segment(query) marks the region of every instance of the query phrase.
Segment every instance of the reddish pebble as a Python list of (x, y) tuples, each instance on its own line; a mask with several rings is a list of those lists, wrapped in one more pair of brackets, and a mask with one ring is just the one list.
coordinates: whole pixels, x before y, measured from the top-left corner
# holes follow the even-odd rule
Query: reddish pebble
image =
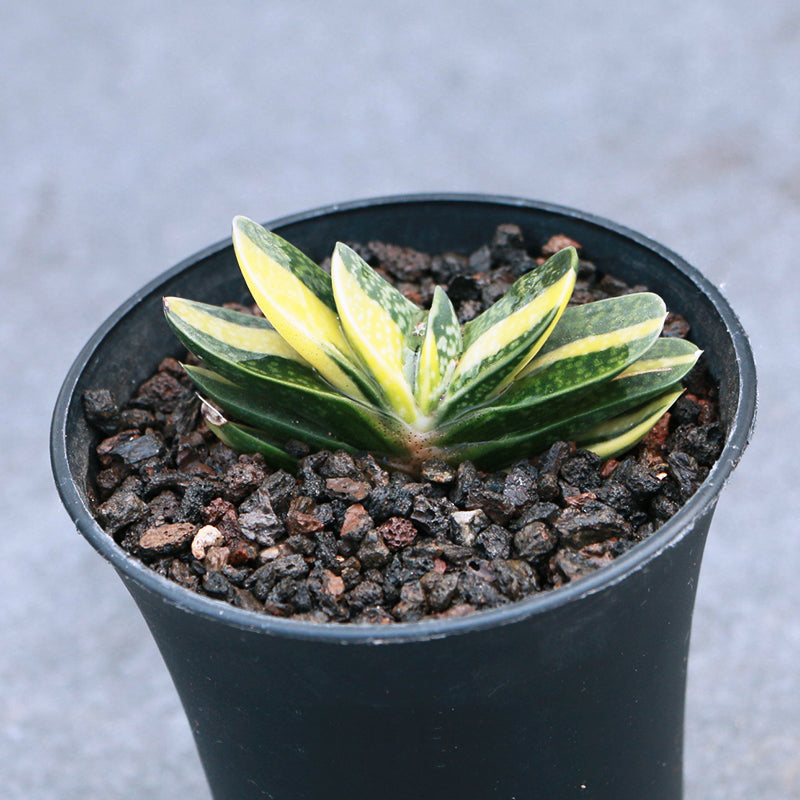
[(377, 532), (381, 535), (387, 546), (391, 550), (397, 550), (412, 543), (415, 539), (417, 535), (417, 529), (410, 520), (398, 517), (392, 517), (377, 528)]

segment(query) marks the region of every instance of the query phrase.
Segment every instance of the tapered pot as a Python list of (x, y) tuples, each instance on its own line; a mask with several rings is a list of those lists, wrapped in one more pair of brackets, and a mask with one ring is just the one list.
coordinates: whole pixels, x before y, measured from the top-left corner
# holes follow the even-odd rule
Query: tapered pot
[(728, 433), (723, 453), (700, 489), (666, 525), (611, 564), (567, 586), (501, 608), (456, 619), (378, 626), (303, 623), (256, 614), (192, 593), (158, 576), (117, 546), (92, 517), (86, 488), (93, 472), (95, 435), (84, 420), (80, 398), (85, 390), (106, 387), (124, 402), (165, 356), (181, 352), (163, 320), (161, 296), (178, 295), (213, 303), (245, 299), (246, 292), (229, 242), (220, 243), (187, 259), (131, 297), (94, 335), (69, 371), (54, 412), (51, 461), (64, 504), (83, 535), (117, 570), (141, 610), (157, 642), (185, 708), (215, 799), (273, 798), (277, 800), (402, 800), (436, 796), (461, 800), (573, 800), (676, 800), (682, 796), (682, 743), (686, 671), (692, 612), (703, 546), (719, 493), (748, 442), (755, 414), (755, 374), (751, 351), (738, 319), (716, 288), (674, 253), (638, 234), (579, 211), (530, 201), (487, 196), (429, 195), (371, 200), (329, 207), (282, 219), (268, 225), (317, 260), (329, 254), (336, 240), (383, 240), (433, 252), (469, 252), (489, 240), (498, 223), (517, 223), (531, 246), (561, 232), (580, 242), (587, 259), (631, 284), (644, 283), (687, 319), (720, 388), (720, 411)]

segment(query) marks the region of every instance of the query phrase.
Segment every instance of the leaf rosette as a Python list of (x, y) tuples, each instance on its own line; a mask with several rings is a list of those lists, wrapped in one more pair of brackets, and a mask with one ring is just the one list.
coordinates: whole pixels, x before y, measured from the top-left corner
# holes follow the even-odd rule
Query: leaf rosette
[(557, 439), (570, 440), (607, 458), (625, 451), (641, 440), (681, 394), (680, 383), (702, 352), (688, 340), (660, 337), (666, 312), (663, 299), (646, 291), (569, 307), (579, 260), (575, 248), (567, 247), (518, 279), (503, 297), (463, 327), (445, 291), (437, 286), (429, 311), (418, 307), (370, 267), (354, 250), (339, 242), (333, 251), (330, 274), (288, 242), (249, 219), (237, 216), (233, 222), (233, 244), (243, 276), (264, 318), (176, 297), (164, 298), (165, 317), (181, 342), (201, 360), (201, 366), (185, 366), (203, 400), (204, 419), (220, 439), (241, 452), (261, 452), (271, 463), (289, 468), (295, 463), (286, 444), (295, 440), (317, 449), (369, 450), (411, 470), (430, 457), (457, 463), (468, 458), (482, 468), (499, 468), (542, 450)]

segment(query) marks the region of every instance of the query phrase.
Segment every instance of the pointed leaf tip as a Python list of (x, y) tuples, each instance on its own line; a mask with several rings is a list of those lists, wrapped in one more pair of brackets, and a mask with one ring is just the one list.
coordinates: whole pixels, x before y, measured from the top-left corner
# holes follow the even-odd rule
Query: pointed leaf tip
[(418, 358), (415, 392), (418, 403), (425, 414), (429, 414), (435, 410), (451, 379), (463, 347), (461, 328), (456, 312), (451, 301), (440, 285), (436, 286), (431, 307), (427, 318), (423, 343)]
[(336, 244), (331, 263), (331, 278), (340, 324), (350, 346), (367, 372), (374, 378), (385, 405), (407, 423), (415, 423), (418, 413), (408, 376), (408, 366), (413, 357), (411, 337), (412, 330), (425, 313), (381, 277), (352, 249), (340, 242)]
[(330, 383), (349, 396), (362, 401), (374, 396), (374, 390), (356, 363), (339, 323), (330, 276), (316, 264), (290, 243), (248, 219), (236, 217), (234, 228), (234, 247), (242, 273), (252, 294), (265, 316), (285, 340)]
[(544, 344), (565, 309), (574, 287), (576, 277), (577, 255), (575, 248), (566, 248), (553, 256), (538, 268), (524, 275), (515, 282), (505, 296), (463, 328), (464, 351), (456, 368), (441, 411), (442, 419), (452, 419), (503, 391), (525, 367)]

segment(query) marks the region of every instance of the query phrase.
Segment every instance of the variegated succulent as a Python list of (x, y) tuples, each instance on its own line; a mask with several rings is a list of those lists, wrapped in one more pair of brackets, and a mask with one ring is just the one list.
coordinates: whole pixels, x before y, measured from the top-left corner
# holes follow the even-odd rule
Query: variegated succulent
[(437, 286), (430, 310), (419, 308), (375, 272), (355, 251), (340, 242), (334, 247), (330, 275), (291, 244), (249, 219), (238, 217), (233, 222), (233, 244), (245, 281), (265, 318), (181, 298), (164, 298), (165, 316), (178, 337), (204, 364), (185, 367), (203, 397), (206, 421), (218, 437), (238, 451), (263, 453), (273, 463), (291, 468), (295, 462), (284, 445), (294, 439), (316, 449), (368, 450), (410, 470), (432, 456), (454, 463), (469, 459), (484, 468), (501, 468), (519, 458), (539, 452), (557, 439), (571, 440), (605, 458), (623, 452), (642, 438), (681, 394), (680, 381), (695, 363), (701, 351), (687, 340), (660, 337), (666, 310), (662, 299), (649, 291), (568, 307), (579, 261), (574, 247), (565, 248), (517, 280), (503, 298), (462, 327), (445, 292)]

